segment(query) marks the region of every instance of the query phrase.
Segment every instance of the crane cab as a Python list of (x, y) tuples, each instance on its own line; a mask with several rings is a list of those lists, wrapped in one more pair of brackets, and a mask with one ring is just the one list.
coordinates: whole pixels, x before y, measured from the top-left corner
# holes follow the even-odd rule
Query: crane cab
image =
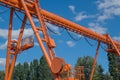
[(21, 50), (23, 51), (27, 49), (32, 48), (34, 46), (34, 42), (33, 37), (27, 37), (23, 39), (22, 38), (21, 45)]
[(17, 40), (12, 40), (10, 44), (11, 47), (9, 48), (13, 51), (15, 51), (17, 47)]

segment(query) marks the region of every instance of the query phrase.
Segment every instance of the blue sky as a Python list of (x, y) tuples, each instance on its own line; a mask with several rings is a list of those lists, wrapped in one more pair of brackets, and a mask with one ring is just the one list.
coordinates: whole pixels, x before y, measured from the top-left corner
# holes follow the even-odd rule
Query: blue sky
[[(120, 27), (119, 28), (120, 24), (119, 25), (120, 18), (120, 0), (96, 0), (52, 0), (41, 0), (40, 4), (42, 8), (48, 11), (58, 15), (64, 18), (81, 25), (92, 30), (97, 32), (101, 34), (103, 34), (107, 33), (111, 35), (111, 37), (115, 39), (116, 40), (120, 41), (120, 31), (119, 33)], [(97, 45), (96, 44), (97, 42), (93, 40), (86, 38), (91, 42), (89, 43), (95, 44), (95, 46), (93, 46), (91, 47), (85, 40), (83, 36), (79, 41), (72, 40), (65, 29), (64, 31), (62, 28), (58, 28), (58, 27), (51, 24), (46, 23), (46, 24), (49, 28), (59, 34), (56, 35), (54, 34), (49, 31), (50, 34), (52, 38), (54, 38), (56, 45), (57, 45), (55, 49), (56, 55), (57, 57), (61, 57), (65, 59), (66, 62), (71, 64), (73, 67), (78, 57), (89, 56), (90, 56), (94, 57), (96, 48)], [(7, 32), (9, 20), (9, 9), (0, 6), (0, 12), (5, 11), (5, 10), (7, 11), (3, 14), (0, 14), (0, 69), (4, 69), (5, 65), (6, 50), (7, 38)], [(17, 63), (31, 62), (32, 60), (37, 58), (38, 59), (41, 57), (42, 53), (40, 47), (38, 46), (36, 38), (34, 36), (35, 44), (34, 48), (24, 51), (19, 54), (17, 59)], [(101, 47), (99, 51), (99, 56), (97, 60), (98, 64), (102, 65), (106, 73), (108, 71), (108, 67), (107, 52), (105, 52)], [(13, 28), (13, 39), (16, 39), (18, 35), (21, 22), (17, 17), (18, 16), (14, 15)], [(24, 36), (24, 37), (33, 35), (33, 33), (31, 27), (28, 25), (27, 24), (25, 29)], [(77, 39), (78, 39), (81, 37), (71, 32), (70, 33), (71, 35)], [(17, 12), (17, 13), (22, 19), (23, 15), (23, 14)], [(36, 21), (38, 20), (34, 19), (35, 22), (38, 22)], [(102, 44), (100, 45), (104, 46), (106, 45)]]

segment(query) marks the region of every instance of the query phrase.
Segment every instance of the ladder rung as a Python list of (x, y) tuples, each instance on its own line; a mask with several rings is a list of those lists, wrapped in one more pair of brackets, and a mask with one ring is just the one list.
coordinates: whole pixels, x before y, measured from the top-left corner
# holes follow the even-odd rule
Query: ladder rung
[(36, 27), (37, 30), (43, 31), (43, 29), (39, 27)]
[(30, 0), (25, 0), (25, 2), (32, 4), (34, 4), (34, 2)]
[(9, 52), (14, 55), (15, 55), (15, 52)]
[(42, 41), (46, 42), (45, 38), (44, 40), (43, 38)]

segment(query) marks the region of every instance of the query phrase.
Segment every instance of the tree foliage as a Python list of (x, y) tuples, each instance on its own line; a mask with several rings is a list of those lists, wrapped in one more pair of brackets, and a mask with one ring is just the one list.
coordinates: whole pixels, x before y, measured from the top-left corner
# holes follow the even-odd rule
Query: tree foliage
[(33, 62), (29, 63), (25, 62), (23, 65), (19, 63), (19, 64), (15, 66), (14, 72), (13, 75), (12, 80), (53, 80), (50, 70), (44, 58), (45, 57), (41, 57), (41, 59), (40, 60), (34, 59)]
[(4, 71), (0, 71), (0, 80), (4, 80)]
[(48, 64), (46, 64), (46, 61), (44, 57), (42, 56), (40, 60), (39, 70), (40, 72), (39, 80), (53, 80), (51, 71), (50, 70), (48, 66)]
[[(43, 56), (39, 59), (41, 60), (38, 60), (36, 59), (31, 62), (30, 63), (26, 62), (22, 64), (20, 63), (15, 66), (12, 78), (12, 80), (53, 80), (52, 75), (48, 66), (44, 57)], [(119, 69), (120, 67), (114, 65), (115, 64), (117, 64), (114, 61), (115, 57), (114, 59), (113, 56), (109, 55), (109, 65), (110, 69), (109, 67), (110, 74), (109, 72), (107, 73), (103, 73), (103, 70), (101, 66), (97, 64), (96, 66), (94, 75), (93, 80), (119, 80), (120, 78), (118, 72), (119, 70), (116, 72), (115, 73), (116, 67)], [(85, 56), (87, 57), (79, 57), (75, 66), (84, 66), (85, 70), (84, 69), (85, 76), (85, 80), (89, 80), (91, 70), (93, 62), (93, 58), (89, 56)], [(0, 71), (0, 80), (4, 80), (4, 71)], [(115, 77), (119, 77), (119, 78), (115, 78)]]
[(113, 54), (109, 53), (108, 54), (109, 67), (109, 70), (110, 74), (113, 78), (113, 80), (120, 80), (120, 67), (118, 63), (119, 63), (117, 60), (117, 56)]
[[(84, 66), (84, 68), (85, 80), (89, 80), (92, 67), (93, 62), (93, 58), (89, 56), (85, 56), (87, 57), (79, 57), (75, 66)], [(94, 73), (93, 80), (103, 80), (103, 77), (104, 73), (103, 75), (103, 70), (101, 66), (97, 64), (96, 65), (95, 72)]]

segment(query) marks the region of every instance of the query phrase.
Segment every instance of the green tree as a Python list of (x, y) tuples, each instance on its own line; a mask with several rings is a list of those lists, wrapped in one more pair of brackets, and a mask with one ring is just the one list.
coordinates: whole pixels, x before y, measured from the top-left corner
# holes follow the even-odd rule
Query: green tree
[(109, 75), (111, 74), (107, 72), (105, 75), (104, 73), (103, 80), (113, 80), (113, 77)]
[(30, 70), (29, 65), (26, 61), (23, 65), (24, 68), (24, 72), (25, 80), (30, 80)]
[(52, 74), (45, 59), (43, 56), (42, 56), (40, 60), (39, 69), (40, 73), (39, 71), (39, 80), (53, 80)]
[(110, 74), (113, 78), (115, 80), (119, 80), (120, 78), (120, 71), (117, 60), (116, 61), (116, 56), (114, 54), (108, 53), (108, 57), (109, 65), (109, 70)]
[(38, 61), (39, 60), (35, 59), (33, 61), (33, 80), (38, 80), (38, 75), (39, 77), (38, 72)]
[[(89, 80), (92, 66), (93, 62), (93, 58), (89, 56), (85, 56), (87, 57), (79, 57), (75, 66), (84, 66), (85, 79), (88, 80)], [(93, 80), (102, 80), (103, 70), (101, 66), (97, 64), (96, 65), (95, 72), (94, 73)]]
[(4, 71), (0, 71), (0, 80), (4, 80)]
[(13, 74), (12, 80), (25, 80), (24, 71), (24, 69), (23, 64), (22, 66), (20, 62), (19, 64), (15, 66)]
[(94, 75), (93, 80), (103, 80), (103, 70), (101, 66), (100, 65), (96, 65), (95, 71)]
[(33, 80), (33, 64), (34, 63), (30, 62), (30, 73), (29, 77), (30, 79), (28, 80)]

